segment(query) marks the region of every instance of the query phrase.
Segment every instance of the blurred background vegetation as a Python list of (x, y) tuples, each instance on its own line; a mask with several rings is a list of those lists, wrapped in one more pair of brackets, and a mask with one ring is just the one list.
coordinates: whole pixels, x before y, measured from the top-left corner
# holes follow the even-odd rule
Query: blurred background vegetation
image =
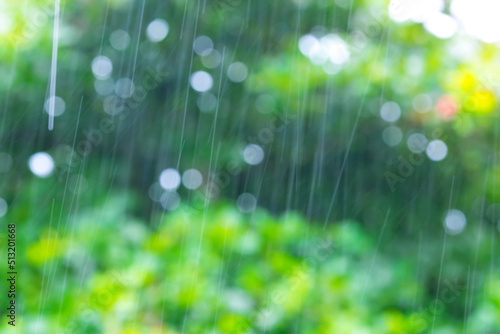
[[(499, 52), (491, 0), (468, 9), (462, 1), (424, 1), (417, 9), (411, 1), (280, 0), (276, 1), (211, 0), (201, 1), (111, 0), (98, 4), (83, 0), (61, 1), (57, 42), (56, 98), (51, 112), (55, 3), (47, 0), (3, 1), (0, 5), (0, 93), (1, 99), (0, 146), (0, 221), (17, 224), (18, 322), (14, 330), (3, 319), (1, 332), (52, 333), (500, 333), (500, 278), (497, 255), (500, 213), (498, 144)], [(7, 228), (2, 232), (2, 259), (6, 259)], [(48, 128), (50, 113), (54, 116), (54, 130)], [(7, 305), (6, 293), (1, 292), (1, 305)], [(7, 291), (7, 282), (1, 280), (0, 291)], [(466, 13), (476, 16), (476, 27)]]

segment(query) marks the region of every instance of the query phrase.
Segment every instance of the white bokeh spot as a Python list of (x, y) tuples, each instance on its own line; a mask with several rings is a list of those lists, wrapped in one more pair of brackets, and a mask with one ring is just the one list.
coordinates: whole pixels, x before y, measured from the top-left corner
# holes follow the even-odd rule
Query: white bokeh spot
[(199, 92), (205, 92), (211, 89), (213, 84), (213, 80), (211, 75), (208, 73), (204, 71), (197, 71), (192, 74), (190, 80), (191, 87), (195, 90)]
[(453, 209), (449, 211), (448, 212), (444, 220), (444, 226), (447, 233), (451, 235), (456, 235), (460, 233), (465, 229), (466, 225), (466, 219), (465, 215), (462, 211), (454, 209)]
[(159, 182), (162, 188), (168, 191), (172, 191), (177, 189), (180, 185), (181, 181), (181, 177), (178, 171), (174, 169), (170, 168), (168, 168), (161, 172), (159, 179)]
[(45, 178), (51, 175), (55, 166), (53, 158), (47, 153), (43, 152), (39, 152), (34, 154), (29, 158), (28, 165), (32, 173), (41, 178)]
[(164, 20), (159, 18), (154, 20), (147, 26), (146, 33), (148, 39), (152, 42), (156, 43), (161, 41), (165, 39), (168, 34), (169, 30), (169, 26), (167, 22)]

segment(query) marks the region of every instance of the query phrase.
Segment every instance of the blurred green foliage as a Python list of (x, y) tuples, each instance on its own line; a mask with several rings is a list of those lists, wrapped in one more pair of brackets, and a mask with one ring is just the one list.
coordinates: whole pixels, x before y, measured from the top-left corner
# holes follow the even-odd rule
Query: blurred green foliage
[[(438, 293), (436, 283), (430, 287), (427, 283), (435, 278), (439, 261), (433, 258), (439, 251), (421, 251), (417, 257), (410, 254), (388, 254), (379, 250), (380, 246), (388, 241), (386, 235), (374, 236), (365, 233), (357, 222), (346, 221), (331, 225), (324, 230), (311, 224), (292, 211), (275, 218), (261, 208), (251, 215), (243, 215), (230, 204), (219, 202), (206, 211), (183, 206), (173, 213), (154, 217), (155, 227), (151, 227), (127, 213), (134, 204), (133, 197), (111, 193), (91, 206), (73, 210), (67, 225), (59, 224), (60, 209), (53, 209), (49, 226), (34, 217), (17, 224), (17, 242), (18, 252), (18, 286), (17, 307), (22, 314), (14, 331), (2, 321), (2, 332), (45, 333), (203, 333), (208, 330), (217, 333), (246, 333), (263, 331), (274, 333), (427, 333), (433, 328), (435, 333), (456, 333), (462, 330), (464, 312), (473, 298), (477, 302), (466, 320), (470, 332), (494, 333), (499, 330), (498, 312), (500, 276), (490, 276), (485, 281), (480, 271), (473, 278), (472, 269), (463, 276), (457, 274), (460, 262), (444, 267)], [(24, 214), (24, 208), (20, 204), (9, 213), (9, 222)], [(485, 241), (477, 251), (487, 253), (492, 247)], [(445, 251), (452, 254), (461, 251), (453, 248)], [(2, 293), (1, 304), (6, 304), (6, 296)], [(2, 281), (0, 289), (5, 290), (7, 285)], [(440, 247), (426, 243), (426, 247)], [(37, 183), (40, 188), (48, 186)]]
[[(14, 31), (0, 36), (0, 92), (2, 107), (0, 129), (1, 151), (10, 153), (14, 164), (0, 181), (1, 196), (9, 205), (9, 211), (0, 221), (18, 224), (20, 332), (27, 333), (188, 333), (246, 333), (400, 333), (458, 333), (466, 326), (470, 334), (500, 332), (500, 278), (497, 268), (499, 203), (498, 120), (498, 76), (500, 72), (498, 48), (461, 35), (444, 41), (429, 34), (419, 23), (393, 23), (387, 15), (387, 1), (354, 1), (352, 10), (342, 1), (247, 1), (227, 0), (187, 1), (149, 1), (109, 0), (106, 5), (83, 1), (61, 1), (63, 12), (59, 44), (56, 94), (66, 101), (66, 112), (55, 120), (55, 131), (47, 130), (47, 115), (43, 110), (51, 71), (53, 1), (28, 0), (26, 6), (7, 0), (0, 7), (13, 20)], [(148, 75), (162, 74), (142, 101), (127, 99), (125, 110), (112, 117), (104, 111), (108, 96), (97, 94), (90, 64), (100, 54), (113, 61), (113, 80), (130, 77), (139, 88)], [(204, 186), (195, 192), (179, 189), (183, 204), (173, 212), (165, 212), (148, 197), (148, 190), (164, 168), (197, 168), (204, 176)], [(320, 35), (335, 33), (349, 45), (350, 60), (330, 74), (298, 51), (299, 37), (312, 33)], [(437, 163), (420, 154), (421, 162), (402, 173), (412, 154), (406, 144), (408, 136), (417, 132), (447, 143), (448, 156)], [(218, 110), (202, 111), (199, 101), (203, 95), (189, 88), (190, 73), (199, 70), (208, 71), (214, 80), (211, 92), (219, 98)], [(395, 124), (403, 133), (403, 140), (392, 148), (385, 144), (381, 134), (390, 125), (379, 117), (381, 105), (388, 100), (398, 102), (403, 114)], [(36, 180), (27, 167), (28, 157), (39, 150), (49, 152), (56, 160), (56, 174), (45, 180)], [(223, 59), (222, 65), (207, 69), (200, 56), (193, 53), (193, 40), (202, 34), (210, 37)], [(99, 128), (105, 119), (113, 125), (87, 157), (75, 156), (72, 145), (87, 140), (86, 133)], [(467, 217), (467, 228), (458, 236), (444, 235), (443, 219), (449, 207), (461, 209)], [(145, 38), (146, 25), (157, 17), (165, 19), (171, 28), (166, 39), (155, 44)], [(234, 207), (235, 198), (243, 192), (257, 193), (259, 208), (252, 216), (243, 215)], [(264, 163), (253, 167), (243, 162), (242, 149), (251, 142), (264, 148)], [(250, 71), (246, 80), (238, 84), (227, 79), (228, 65), (236, 61), (245, 63)], [(121, 52), (112, 47), (108, 39), (115, 29), (125, 29), (131, 36), (130, 46)], [(419, 94), (428, 94), (433, 102), (430, 112), (417, 113), (411, 101)], [(387, 172), (400, 178), (391, 188)], [(2, 260), (6, 250), (2, 238)]]

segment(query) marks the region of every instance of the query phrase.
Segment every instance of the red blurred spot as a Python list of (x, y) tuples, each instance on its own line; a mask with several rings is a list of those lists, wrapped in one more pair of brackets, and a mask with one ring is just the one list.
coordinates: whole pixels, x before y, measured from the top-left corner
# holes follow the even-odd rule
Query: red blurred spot
[(458, 110), (458, 104), (454, 98), (449, 96), (441, 96), (437, 101), (435, 106), (435, 110), (439, 117), (440, 118), (444, 120), (449, 120), (453, 118), (457, 112)]

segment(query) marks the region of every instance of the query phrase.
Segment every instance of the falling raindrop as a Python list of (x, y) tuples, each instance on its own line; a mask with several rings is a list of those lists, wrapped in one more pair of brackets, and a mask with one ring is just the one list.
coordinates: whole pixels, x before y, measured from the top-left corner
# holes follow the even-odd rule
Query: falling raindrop
[(8, 210), (8, 206), (6, 201), (2, 198), (0, 198), (0, 217), (2, 217), (6, 214)]

